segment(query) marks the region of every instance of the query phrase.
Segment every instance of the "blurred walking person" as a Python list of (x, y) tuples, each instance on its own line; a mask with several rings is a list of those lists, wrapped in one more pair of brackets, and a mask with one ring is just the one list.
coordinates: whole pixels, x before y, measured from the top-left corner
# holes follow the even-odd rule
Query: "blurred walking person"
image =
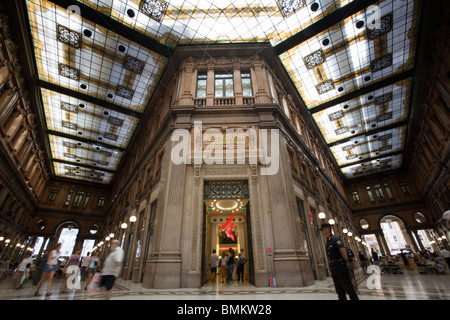
[(25, 257), (18, 266), (16, 271), (12, 279), (13, 279), (13, 285), (14, 289), (20, 289), (21, 287), (22, 279), (26, 269), (27, 264), (33, 264), (33, 260), (31, 257), (31, 253), (27, 252), (29, 253), (26, 253)]
[(92, 255), (87, 265), (85, 268), (88, 275), (88, 278), (85, 287), (85, 291), (89, 287), (89, 283), (90, 284), (95, 273), (100, 271), (100, 257), (99, 259), (100, 254), (97, 250), (93, 256)]
[(50, 252), (48, 256), (47, 263), (43, 269), (43, 273), (41, 279), (38, 284), (36, 289), (35, 296), (39, 295), (39, 291), (41, 286), (46, 279), (48, 279), (46, 296), (50, 296), (51, 294), (51, 287), (53, 279), (54, 276), (57, 270), (61, 253), (60, 248), (61, 250), (62, 243), (58, 243), (55, 249)]
[(110, 300), (115, 281), (119, 275), (121, 270), (122, 263), (124, 258), (124, 251), (120, 246), (120, 242), (117, 240), (112, 240), (110, 248), (110, 253), (106, 259), (101, 272), (102, 276), (100, 282), (99, 287), (105, 286), (107, 291), (106, 292), (106, 300)]

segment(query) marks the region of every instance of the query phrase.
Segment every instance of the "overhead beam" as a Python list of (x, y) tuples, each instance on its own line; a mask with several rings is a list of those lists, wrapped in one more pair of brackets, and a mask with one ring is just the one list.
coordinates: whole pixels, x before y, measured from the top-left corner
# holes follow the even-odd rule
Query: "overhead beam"
[(404, 150), (399, 150), (401, 151), (392, 152), (387, 154), (379, 155), (375, 157), (372, 157), (368, 158), (355, 162), (339, 166), (340, 169), (347, 167), (364, 163), (377, 159), (389, 157), (401, 154), (403, 154)]
[(146, 35), (122, 23), (79, 1), (71, 0), (47, 0), (63, 8), (67, 8), (72, 5), (80, 7), (80, 13), (81, 17), (116, 33), (123, 37), (128, 39), (142, 46), (167, 58), (172, 56), (174, 49), (173, 49)]
[(343, 139), (328, 144), (329, 149), (330, 148), (335, 146), (341, 144), (357, 139), (358, 137), (371, 135), (399, 127), (405, 126), (408, 124), (408, 120), (404, 120), (404, 121), (399, 122), (388, 125), (371, 130)]
[(380, 0), (355, 0), (331, 13), (304, 29), (298, 32), (292, 36), (278, 44), (279, 45), (274, 46), (274, 50), (277, 55), (279, 55), (287, 51), (322, 32), (333, 26), (356, 13), (379, 1)]
[(310, 113), (313, 114), (326, 109), (345, 102), (363, 95), (370, 93), (379, 89), (393, 84), (399, 81), (405, 80), (413, 76), (415, 72), (414, 68), (405, 71), (374, 83), (342, 96), (332, 100), (310, 109), (309, 110)]
[(92, 170), (114, 174), (116, 173), (116, 171), (108, 169), (100, 168), (95, 166), (84, 164), (79, 163), (75, 162), (75, 163), (70, 161), (52, 158), (52, 161), (55, 162), (66, 164), (82, 168), (84, 168)]
[(128, 109), (95, 97), (90, 96), (86, 94), (62, 87), (58, 85), (38, 79), (36, 85), (41, 88), (47, 89), (53, 91), (85, 101), (123, 114), (139, 119), (143, 116), (141, 113)]
[(75, 140), (89, 144), (94, 144), (106, 148), (123, 152), (127, 151), (126, 150), (126, 149), (112, 145), (107, 144), (94, 140), (88, 139), (83, 137), (77, 136), (72, 135), (56, 131), (47, 129), (46, 133), (48, 134), (46, 135), (53, 135), (68, 139)]

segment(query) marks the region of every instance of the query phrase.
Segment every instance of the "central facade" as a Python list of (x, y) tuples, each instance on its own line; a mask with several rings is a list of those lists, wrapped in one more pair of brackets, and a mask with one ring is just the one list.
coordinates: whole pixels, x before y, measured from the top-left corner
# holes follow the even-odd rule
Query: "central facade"
[[(179, 47), (172, 60), (179, 63), (166, 71), (153, 101), (146, 131), (139, 132), (139, 142), (132, 160), (128, 161), (120, 185), (123, 190), (117, 190), (107, 233), (112, 232), (121, 236), (127, 253), (122, 278), (144, 283), (146, 288), (188, 288), (201, 286), (210, 278), (208, 261), (213, 249), (220, 255), (230, 248), (250, 259), (245, 269), (245, 279), (256, 286), (267, 287), (274, 278), (278, 287), (297, 287), (313, 285), (315, 279), (326, 279), (326, 271), (323, 243), (318, 230), (318, 211), (335, 212), (335, 220), (349, 213), (341, 211), (345, 204), (329, 209), (326, 202), (343, 199), (340, 189), (329, 181), (338, 181), (336, 173), (326, 158), (310, 126), (310, 119), (299, 113), (298, 103), (289, 92), (288, 77), (274, 57), (269, 45), (249, 45), (194, 47)], [(131, 225), (132, 230), (121, 230), (120, 226), (130, 216), (138, 216), (137, 222)]]

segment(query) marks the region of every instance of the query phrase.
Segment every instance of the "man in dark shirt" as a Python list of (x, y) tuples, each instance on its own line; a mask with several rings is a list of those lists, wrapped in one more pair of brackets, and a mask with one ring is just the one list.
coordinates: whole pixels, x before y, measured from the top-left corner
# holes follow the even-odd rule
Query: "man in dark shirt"
[(351, 300), (359, 300), (351, 282), (347, 265), (348, 259), (347, 250), (341, 239), (333, 235), (331, 231), (331, 225), (326, 223), (321, 226), (320, 230), (327, 240), (326, 245), (326, 249), (329, 263), (330, 271), (335, 287), (336, 293), (338, 294), (339, 300), (346, 300), (346, 294), (348, 294)]

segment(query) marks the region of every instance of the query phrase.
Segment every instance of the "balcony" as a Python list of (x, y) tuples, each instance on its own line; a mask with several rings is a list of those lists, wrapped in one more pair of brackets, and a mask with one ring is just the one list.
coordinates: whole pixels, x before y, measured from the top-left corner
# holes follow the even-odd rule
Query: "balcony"
[(255, 103), (255, 97), (252, 96), (248, 97), (244, 97), (240, 96), (242, 97), (221, 97), (207, 98), (201, 97), (203, 98), (198, 98), (198, 97), (193, 99), (193, 104), (198, 107), (209, 106), (225, 106), (248, 105), (254, 105)]
[(218, 98), (214, 98), (214, 106), (232, 105), (236, 105), (236, 99), (233, 97), (220, 97)]

